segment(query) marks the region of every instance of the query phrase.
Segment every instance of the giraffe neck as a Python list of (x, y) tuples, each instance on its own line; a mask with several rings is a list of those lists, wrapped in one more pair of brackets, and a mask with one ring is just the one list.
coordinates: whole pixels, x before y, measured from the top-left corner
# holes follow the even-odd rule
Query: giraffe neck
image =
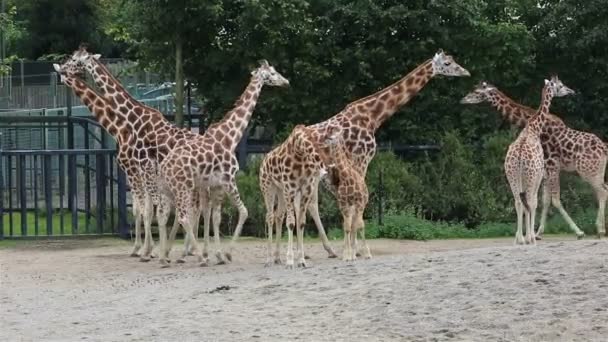
[(143, 105), (133, 97), (112, 74), (105, 65), (98, 60), (91, 57), (90, 56), (85, 64), (85, 67), (92, 77), (95, 83), (101, 90), (105, 98), (113, 101), (118, 106), (124, 105), (129, 109)]
[(553, 93), (549, 90), (549, 86), (545, 85), (542, 92), (541, 99), (541, 103), (536, 114), (529, 120), (528, 127), (528, 134), (532, 134), (536, 136), (540, 136), (545, 124), (548, 120), (548, 115), (551, 104), (553, 97)]
[(387, 87), (371, 95), (358, 100), (347, 105), (347, 109), (353, 109), (352, 114), (364, 114), (370, 118), (371, 129), (375, 131), (398, 110), (404, 105), (408, 103), (430, 80), (433, 76), (433, 71), (432, 60), (428, 60), (422, 64), (398, 81)]
[(113, 110), (107, 101), (92, 89), (82, 80), (76, 77), (65, 76), (65, 84), (70, 87), (95, 117), (102, 127), (116, 140), (118, 144), (126, 143), (129, 137), (128, 130), (122, 129), (119, 128), (127, 122), (127, 117), (118, 112)]
[(504, 120), (520, 128), (524, 128), (529, 120), (536, 114), (535, 110), (529, 107), (524, 106), (516, 102), (498, 90), (494, 90), (488, 99), (490, 103), (496, 110), (500, 112)]
[[(263, 82), (257, 75), (253, 75), (247, 87), (235, 104), (235, 107), (225, 115), (221, 121), (215, 125), (215, 130), (220, 129), (225, 132), (228, 132), (231, 139), (231, 143), (228, 147), (230, 151), (234, 151), (241, 139), (250, 121), (258, 99), (263, 86)], [(211, 126), (208, 131), (213, 129)]]

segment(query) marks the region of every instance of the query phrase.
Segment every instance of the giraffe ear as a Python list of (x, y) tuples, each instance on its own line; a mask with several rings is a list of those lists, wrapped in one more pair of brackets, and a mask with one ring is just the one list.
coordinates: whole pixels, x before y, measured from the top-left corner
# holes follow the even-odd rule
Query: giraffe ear
[(54, 63), (53, 66), (55, 70), (57, 73), (61, 73), (61, 67), (56, 63)]
[(259, 61), (260, 66), (265, 67), (269, 67), (269, 64), (267, 60), (265, 59), (263, 59)]
[(95, 54), (91, 56), (96, 60), (100, 60), (99, 59), (101, 56), (101, 54)]
[(551, 82), (549, 80), (545, 79), (544, 81), (545, 85), (549, 84)]

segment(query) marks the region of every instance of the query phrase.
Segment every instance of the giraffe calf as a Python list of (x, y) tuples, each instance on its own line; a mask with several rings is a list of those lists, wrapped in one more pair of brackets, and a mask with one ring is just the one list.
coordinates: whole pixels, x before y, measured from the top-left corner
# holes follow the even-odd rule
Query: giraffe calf
[[(295, 225), (298, 241), (297, 251), (298, 257), (298, 266), (306, 267), (303, 245), (303, 232), (306, 216), (306, 210), (311, 202), (317, 177), (323, 172), (324, 164), (324, 154), (316, 152), (319, 150), (310, 133), (311, 129), (301, 125), (297, 125), (285, 141), (265, 156), (260, 167), (259, 183), (264, 198), (266, 209), (266, 220), (268, 243), (266, 265), (280, 264), (280, 242), (284, 217), (287, 213), (288, 240), (287, 267), (294, 267), (293, 240), (293, 230)], [(272, 235), (273, 225), (276, 230), (276, 249), (272, 252)]]
[[(564, 85), (556, 75), (549, 80), (545, 80), (545, 85), (542, 92), (541, 102), (537, 112), (528, 122), (526, 127), (509, 147), (505, 160), (504, 169), (514, 197), (517, 216), (517, 230), (515, 240), (516, 244), (528, 243), (535, 245), (536, 239), (534, 231), (535, 215), (537, 204), (537, 194), (545, 172), (544, 155), (541, 143), (541, 135), (545, 127), (550, 120), (549, 111), (553, 97), (560, 97), (570, 95), (575, 92)], [(522, 232), (522, 225), (526, 226), (526, 235), (524, 240)]]
[(344, 241), (343, 260), (348, 261), (352, 261), (356, 260), (357, 254), (357, 248), (356, 239), (357, 233), (360, 229), (364, 249), (363, 254), (366, 259), (372, 258), (371, 253), (365, 238), (365, 226), (363, 218), (363, 214), (368, 202), (369, 197), (364, 175), (360, 173), (347, 156), (341, 130), (338, 126), (328, 128), (326, 137), (324, 143), (329, 149), (329, 162), (331, 166), (327, 170), (332, 183), (336, 186), (336, 197), (343, 219)]

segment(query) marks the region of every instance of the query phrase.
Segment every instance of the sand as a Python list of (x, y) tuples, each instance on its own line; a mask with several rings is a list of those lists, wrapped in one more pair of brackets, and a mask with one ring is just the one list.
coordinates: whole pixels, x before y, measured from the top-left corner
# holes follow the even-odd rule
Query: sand
[[(306, 242), (307, 253), (311, 256), (310, 268), (290, 270), (282, 266), (264, 267), (264, 245), (260, 240), (239, 242), (232, 264), (200, 268), (191, 257), (188, 263), (161, 270), (155, 261), (144, 263), (128, 257), (129, 243), (113, 240), (42, 242), (19, 244), (15, 247), (0, 249), (0, 341), (360, 341), (606, 341), (608, 333), (608, 242), (589, 239), (576, 242), (572, 236), (543, 240), (537, 247), (513, 246), (512, 239), (456, 240), (421, 242), (381, 240), (370, 241), (374, 259), (346, 263), (336, 259), (328, 259), (319, 242)], [(335, 241), (336, 250), (341, 251), (340, 242)]]

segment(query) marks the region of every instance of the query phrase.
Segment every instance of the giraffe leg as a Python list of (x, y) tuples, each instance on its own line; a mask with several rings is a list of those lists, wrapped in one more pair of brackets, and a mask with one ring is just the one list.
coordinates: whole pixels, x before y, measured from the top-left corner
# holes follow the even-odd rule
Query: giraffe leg
[(372, 257), (370, 249), (366, 241), (365, 234), (365, 224), (363, 218), (363, 210), (358, 210), (356, 216), (355, 214), (356, 221), (355, 219), (354, 225), (355, 231), (361, 230), (361, 237), (363, 248), (363, 254), (365, 259), (371, 259)]
[(268, 188), (270, 186), (263, 186), (262, 192), (264, 197), (264, 201), (266, 209), (266, 219), (267, 247), (267, 255), (265, 265), (267, 267), (271, 266), (273, 262), (272, 251), (272, 238), (274, 226), (275, 202), (275, 194), (270, 192)]
[(517, 215), (517, 229), (515, 237), (515, 244), (524, 244), (524, 239), (523, 235), (522, 228), (524, 222), (524, 218), (527, 214), (522, 202), (521, 201), (518, 197), (516, 197), (515, 202), (515, 207)]
[(296, 207), (296, 227), (298, 235), (298, 246), (299, 254), (298, 267), (307, 267), (305, 259), (304, 246), (304, 232), (306, 213), (308, 207), (311, 201), (311, 198), (309, 194), (312, 190), (312, 188), (306, 188), (300, 197), (300, 202)]
[(286, 219), (287, 226), (288, 230), (288, 243), (286, 257), (286, 265), (289, 269), (294, 267), (293, 237), (293, 232), (295, 225), (296, 217), (295, 219), (294, 200), (295, 194), (289, 193), (286, 197), (285, 201), (287, 218)]
[(542, 208), (540, 222), (538, 229), (535, 235), (537, 240), (541, 240), (545, 229), (546, 223), (548, 216), (549, 208), (551, 204), (551, 195), (549, 187), (548, 177), (543, 181), (542, 188)]
[(572, 230), (573, 230), (579, 239), (584, 237), (584, 233), (576, 224), (565, 210), (562, 205), (560, 199), (559, 170), (552, 170), (548, 172), (548, 179), (546, 180), (548, 184), (549, 191), (551, 195), (551, 202), (555, 208), (556, 208)]
[(219, 198), (214, 200), (213, 209), (213, 215), (212, 220), (214, 232), (214, 243), (216, 252), (215, 255), (218, 261), (217, 264), (220, 265), (227, 263), (228, 255), (223, 253), (221, 245), (220, 232), (221, 215), (222, 201), (221, 195)]
[(277, 209), (275, 213), (275, 227), (276, 242), (274, 254), (274, 264), (282, 264), (282, 261), (280, 257), (281, 245), (282, 233), (282, 229), (283, 223), (285, 219), (286, 210), (285, 201), (281, 194), (278, 197), (278, 202)]
[(162, 196), (157, 207), (157, 217), (159, 233), (159, 263), (164, 267), (168, 267), (170, 262), (167, 247), (167, 224), (171, 208), (168, 197)]
[(134, 245), (132, 251), (130, 255), (132, 257), (139, 257), (139, 251), (142, 247), (141, 232), (141, 220), (142, 218), (141, 213), (142, 209), (141, 207), (143, 203), (138, 193), (133, 192), (133, 203), (132, 208), (133, 216), (135, 220), (135, 240)]
[(244, 224), (248, 216), (248, 211), (241, 199), (239, 192), (234, 179), (230, 179), (232, 180), (225, 186), (225, 191), (230, 197), (232, 202), (238, 210), (238, 221), (232, 238), (230, 244), (228, 252), (224, 253), (229, 262), (232, 261), (232, 254), (237, 241), (239, 237)]
[(352, 213), (351, 224), (350, 237), (350, 241), (351, 249), (350, 247), (351, 255), (351, 260), (354, 261), (357, 259), (357, 248), (356, 243), (357, 231), (355, 228), (355, 216), (354, 218), (355, 213), (353, 209)]
[(598, 212), (596, 220), (596, 224), (597, 234), (598, 238), (602, 239), (601, 238), (606, 236), (605, 219), (605, 210), (606, 202), (608, 195), (608, 184), (601, 182), (597, 181), (593, 186), (598, 202)]
[(203, 232), (203, 252), (202, 250), (203, 257), (208, 258), (208, 253), (210, 241), (210, 221), (211, 219), (212, 201), (208, 199), (210, 198), (206, 189), (202, 189), (199, 193), (199, 214), (197, 215), (196, 226), (196, 235), (198, 239), (198, 229), (200, 218), (201, 212), (203, 216), (203, 223), (204, 227)]
[(145, 194), (144, 207), (144, 211), (143, 215), (144, 225), (144, 233), (145, 235), (144, 240), (143, 253), (140, 257), (140, 261), (145, 262), (149, 262), (151, 252), (154, 246), (151, 229), (151, 224), (153, 213), (152, 199), (149, 193)]
[(528, 198), (529, 212), (528, 219), (526, 227), (526, 242), (529, 244), (536, 245), (536, 240), (535, 236), (534, 231), (535, 216), (538, 202), (537, 195), (538, 189), (536, 186), (536, 189), (532, 189), (529, 193)]
[(319, 186), (318, 179), (314, 184), (311, 201), (308, 207), (308, 210), (318, 230), (320, 238), (322, 242), (324, 248), (328, 254), (328, 258), (336, 258), (337, 256), (330, 244), (324, 228), (320, 218), (319, 210), (318, 205), (318, 184)]
[(343, 212), (343, 222), (344, 238), (343, 257), (343, 261), (352, 261), (353, 252), (351, 248), (352, 247), (351, 243), (352, 217), (351, 208), (346, 208)]

